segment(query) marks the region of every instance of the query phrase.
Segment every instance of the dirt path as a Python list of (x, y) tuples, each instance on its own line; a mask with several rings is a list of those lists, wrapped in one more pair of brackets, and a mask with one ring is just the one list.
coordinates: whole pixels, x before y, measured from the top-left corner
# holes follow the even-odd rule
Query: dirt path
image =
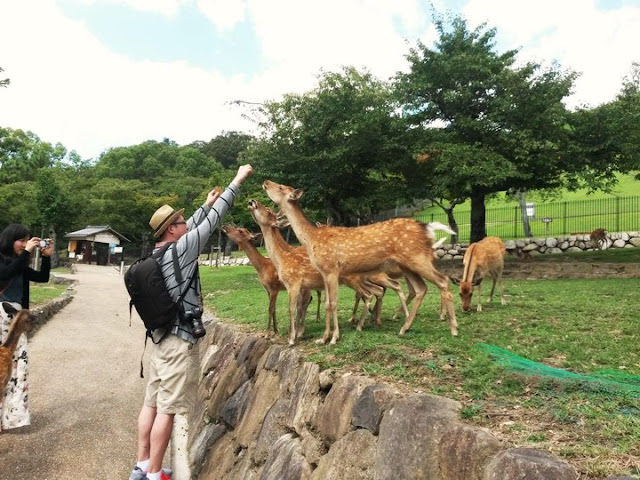
[[(146, 380), (139, 377), (139, 368), (144, 342), (144, 328), (136, 313), (129, 328), (128, 296), (122, 278), (114, 268), (90, 265), (78, 265), (78, 273), (69, 276), (77, 281), (75, 299), (36, 332), (30, 343), (30, 382), (32, 426), (0, 432), (0, 480), (125, 479), (128, 475), (135, 459), (136, 425)], [(150, 352), (150, 343), (145, 354), (145, 360)]]

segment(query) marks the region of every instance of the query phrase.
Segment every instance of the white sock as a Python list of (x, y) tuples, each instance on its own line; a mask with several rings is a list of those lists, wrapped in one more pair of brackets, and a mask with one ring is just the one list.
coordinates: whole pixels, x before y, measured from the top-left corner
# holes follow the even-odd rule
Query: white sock
[(138, 461), (136, 464), (136, 466), (146, 473), (148, 471), (150, 462), (150, 459), (149, 459), (142, 461)]
[(160, 476), (161, 472), (156, 472), (158, 473), (147, 473), (147, 480), (160, 480)]

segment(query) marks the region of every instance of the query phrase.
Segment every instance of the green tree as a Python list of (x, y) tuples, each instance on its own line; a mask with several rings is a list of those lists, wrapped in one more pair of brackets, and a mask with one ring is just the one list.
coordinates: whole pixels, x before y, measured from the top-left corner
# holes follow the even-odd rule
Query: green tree
[(404, 104), (405, 119), (415, 131), (414, 155), (428, 154), (430, 161), (417, 166), (413, 178), (430, 178), (426, 188), (452, 201), (471, 198), (471, 240), (476, 241), (486, 236), (485, 217), (485, 198), (492, 193), (508, 190), (514, 191), (552, 187), (560, 184), (567, 168), (575, 168), (562, 160), (570, 139), (567, 123), (568, 114), (561, 100), (570, 94), (576, 74), (562, 71), (556, 66), (546, 69), (532, 62), (516, 68), (517, 49), (500, 54), (496, 52), (495, 42), (496, 30), (482, 25), (471, 32), (462, 17), (454, 17), (448, 25), (441, 18), (434, 21), (440, 37), (432, 49), (420, 43), (406, 55), (410, 65), (409, 73), (399, 73), (396, 78), (397, 90)]
[(230, 168), (236, 165), (246, 151), (253, 138), (252, 136), (240, 132), (233, 131), (229, 132), (225, 132), (213, 138), (208, 143), (200, 142), (194, 142), (192, 145), (205, 155), (221, 163), (226, 168)]
[(394, 112), (394, 104), (389, 85), (377, 79), (368, 72), (349, 67), (337, 73), (330, 72), (321, 74), (317, 89), (304, 94), (288, 95), (281, 101), (266, 103), (263, 109), (264, 120), (261, 126), (265, 136), (249, 147), (248, 158), (262, 178), (270, 178), (305, 190), (305, 206), (308, 211), (327, 212), (333, 223), (346, 225), (368, 220), (381, 209), (395, 207), (398, 194), (397, 183), (401, 180), (391, 167), (408, 153), (401, 139), (404, 126)]
[[(57, 232), (62, 232), (71, 224), (73, 212), (68, 197), (62, 189), (60, 184), (56, 178), (56, 173), (54, 169), (41, 169), (38, 173), (36, 180), (36, 199), (37, 211), (39, 215), (39, 223), (42, 228), (41, 237), (53, 239), (57, 245)], [(52, 260), (52, 266), (58, 266), (58, 249), (56, 248), (53, 253)]]
[[(0, 79), (0, 87), (7, 87), (10, 83), (10, 79), (8, 78), (4, 78), (6, 79)], [(0, 72), (2, 72), (4, 71), (2, 67), (0, 67)]]
[(0, 185), (22, 181), (34, 181), (39, 170), (50, 167), (64, 158), (67, 150), (59, 143), (54, 146), (49, 143), (41, 141), (39, 137), (32, 132), (0, 127)]

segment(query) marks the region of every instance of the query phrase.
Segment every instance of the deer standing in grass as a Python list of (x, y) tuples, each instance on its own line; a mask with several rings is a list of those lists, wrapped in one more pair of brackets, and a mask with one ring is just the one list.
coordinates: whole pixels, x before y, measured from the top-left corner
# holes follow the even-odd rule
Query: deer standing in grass
[(18, 312), (13, 318), (6, 336), (0, 348), (0, 395), (3, 395), (8, 382), (11, 377), (13, 366), (13, 356), (17, 347), (20, 336), (24, 333), (31, 331), (31, 324), (28, 310), (18, 310)]
[(603, 228), (599, 228), (594, 230), (594, 231), (590, 233), (590, 238), (593, 248), (601, 249), (605, 249), (608, 247), (607, 236), (607, 230)]
[(270, 259), (265, 257), (258, 251), (253, 242), (255, 239), (254, 235), (245, 228), (232, 227), (231, 225), (225, 224), (222, 228), (226, 235), (244, 251), (257, 272), (259, 281), (267, 292), (269, 298), (267, 332), (273, 327), (273, 332), (277, 333), (276, 306), (277, 297), (280, 291), (285, 290), (285, 287), (280, 280), (275, 267), (273, 263)]
[(499, 284), (502, 305), (506, 305), (502, 277), (504, 266), (504, 257), (506, 250), (504, 243), (499, 237), (486, 237), (480, 241), (470, 244), (464, 255), (463, 262), (464, 267), (462, 279), (451, 278), (453, 282), (459, 285), (462, 304), (462, 309), (466, 311), (470, 310), (474, 286), (477, 287), (477, 311), (482, 312), (481, 297), (481, 284), (483, 280), (487, 275), (491, 277), (493, 281), (489, 299), (490, 302), (493, 297), (495, 286)]
[(339, 338), (339, 328), (337, 314), (338, 284), (340, 275), (357, 273), (368, 274), (386, 271), (397, 264), (416, 292), (415, 302), (399, 334), (403, 335), (409, 330), (426, 293), (424, 278), (435, 284), (441, 291), (441, 318), (448, 314), (451, 333), (456, 337), (458, 330), (448, 277), (437, 271), (434, 266), (435, 256), (432, 247), (434, 241), (433, 230), (441, 225), (430, 227), (426, 224), (410, 219), (400, 218), (358, 227), (328, 227), (318, 228), (309, 222), (303, 213), (299, 202), (303, 191), (267, 180), (263, 184), (263, 188), (272, 201), (276, 203), (289, 220), (297, 237), (306, 247), (311, 262), (321, 273), (325, 286), (325, 330), (322, 339), (318, 342), (335, 344)]
[[(298, 299), (303, 290), (320, 290), (325, 288), (323, 278), (319, 271), (313, 267), (305, 247), (295, 247), (288, 244), (280, 233), (280, 229), (283, 225), (282, 221), (272, 210), (255, 200), (250, 200), (248, 206), (253, 217), (261, 229), (269, 255), (273, 260), (281, 280), (286, 287), (289, 297), (289, 311), (290, 319), (289, 344), (293, 345), (304, 333), (304, 318), (296, 314), (297, 307), (300, 303)], [(367, 282), (366, 278), (360, 275), (348, 275), (340, 277), (340, 281), (356, 291), (365, 301), (365, 308), (356, 328), (361, 331), (372, 297), (381, 295), (385, 292), (379, 285)]]

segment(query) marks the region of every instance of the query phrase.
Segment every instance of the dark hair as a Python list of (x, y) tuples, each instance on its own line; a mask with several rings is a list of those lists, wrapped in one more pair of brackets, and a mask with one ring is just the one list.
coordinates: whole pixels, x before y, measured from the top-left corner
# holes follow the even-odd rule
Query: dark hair
[(14, 256), (15, 254), (13, 245), (15, 241), (24, 238), (30, 238), (30, 233), (29, 229), (19, 224), (9, 224), (0, 234), (0, 254), (4, 256)]

